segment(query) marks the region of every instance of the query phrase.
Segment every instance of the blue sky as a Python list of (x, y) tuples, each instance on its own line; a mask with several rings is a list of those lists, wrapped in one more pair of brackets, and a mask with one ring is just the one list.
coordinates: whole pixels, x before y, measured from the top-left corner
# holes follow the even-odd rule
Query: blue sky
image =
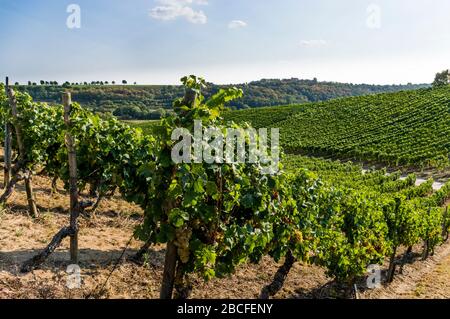
[[(239, 83), (266, 78), (316, 78), (323, 80), (358, 83), (431, 83), (436, 72), (450, 67), (450, 0), (380, 0), (376, 1), (354, 0), (82, 0), (21, 0), (9, 1), (1, 0), (0, 5), (0, 76), (9, 75), (13, 82), (48, 80), (71, 81), (111, 80), (155, 84), (176, 84), (183, 75), (196, 74), (216, 83)], [(80, 7), (81, 28), (69, 28), (66, 21), (73, 12), (66, 12), (71, 3)]]

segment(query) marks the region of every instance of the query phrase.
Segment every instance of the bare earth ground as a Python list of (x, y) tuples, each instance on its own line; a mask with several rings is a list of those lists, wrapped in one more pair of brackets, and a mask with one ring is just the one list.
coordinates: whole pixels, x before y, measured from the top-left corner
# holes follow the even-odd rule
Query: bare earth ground
[[(6, 207), (0, 211), (0, 299), (17, 298), (158, 298), (164, 258), (164, 247), (153, 247), (148, 258), (148, 264), (144, 266), (135, 265), (124, 258), (103, 291), (100, 289), (131, 237), (135, 226), (141, 221), (141, 210), (117, 197), (102, 202), (96, 216), (91, 218), (81, 217), (79, 241), (82, 282), (81, 289), (69, 290), (66, 286), (67, 275), (65, 271), (69, 260), (67, 238), (63, 244), (39, 270), (23, 275), (18, 270), (21, 264), (46, 246), (56, 232), (68, 222), (68, 213), (69, 197), (60, 184), (56, 193), (51, 194), (50, 180), (45, 177), (36, 176), (33, 180), (38, 205), (42, 216), (34, 220), (27, 215), (26, 196), (22, 185), (19, 186)], [(419, 261), (405, 267), (404, 275), (398, 275), (392, 285), (372, 291), (361, 292), (361, 298), (450, 298), (450, 243), (439, 248), (434, 256), (425, 262)], [(279, 265), (266, 257), (259, 265), (248, 265), (240, 268), (234, 276), (205, 283), (201, 279), (193, 278), (194, 284), (193, 298), (257, 298), (262, 288), (270, 282)], [(275, 298), (338, 298), (344, 296), (342, 291), (336, 287), (319, 267), (296, 264), (289, 275), (283, 289), (277, 294)], [(133, 239), (124, 257), (132, 255), (143, 243)], [(1, 173), (0, 180), (4, 180)]]
[[(129, 204), (118, 197), (102, 202), (94, 218), (80, 217), (80, 227), (79, 242), (82, 289), (70, 290), (66, 288), (67, 278), (66, 270), (69, 258), (68, 249), (68, 239), (64, 240), (62, 245), (40, 269), (24, 275), (19, 272), (20, 265), (45, 247), (57, 231), (68, 222), (68, 213), (69, 197), (60, 184), (57, 192), (52, 195), (50, 189), (51, 182), (48, 178), (37, 176), (32, 179), (41, 216), (34, 220), (27, 215), (26, 195), (22, 185), (17, 188), (13, 196), (9, 199), (7, 207), (0, 212), (0, 298), (84, 298), (88, 297), (99, 298), (158, 298), (164, 259), (164, 247), (153, 247), (149, 255), (147, 266), (139, 266), (124, 259), (111, 277), (104, 291), (98, 292), (132, 236), (134, 228), (141, 220), (141, 212), (139, 208)], [(268, 284), (279, 266), (267, 257), (260, 264), (240, 268), (235, 276), (206, 283), (197, 278), (193, 278), (195, 285), (192, 298), (257, 298), (264, 285)], [(320, 268), (296, 265), (284, 288), (277, 297), (282, 298), (293, 296), (311, 297), (314, 290), (329, 281)], [(143, 243), (133, 239), (124, 256), (132, 256)]]

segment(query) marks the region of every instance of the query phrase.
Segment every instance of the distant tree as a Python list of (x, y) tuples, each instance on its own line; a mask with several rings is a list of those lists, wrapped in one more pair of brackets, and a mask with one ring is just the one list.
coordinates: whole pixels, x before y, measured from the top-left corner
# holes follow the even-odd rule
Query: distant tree
[(63, 83), (65, 84), (61, 85), (65, 88), (70, 87), (71, 84), (67, 81)]
[(105, 81), (105, 84), (108, 85), (110, 83), (107, 81)]
[(449, 84), (450, 82), (450, 74), (449, 70), (446, 70), (436, 74), (435, 79), (432, 85), (434, 86), (432, 87), (441, 87)]
[(115, 85), (117, 83), (114, 81), (112, 81), (112, 84)]
[(126, 79), (125, 81), (124, 79), (122, 82), (123, 85), (126, 85), (127, 83)]
[(27, 82), (28, 86), (31, 86), (33, 84), (31, 83), (33, 82), (29, 81)]
[(120, 117), (123, 119), (142, 119), (143, 114), (142, 113), (142, 112), (138, 106), (122, 106), (114, 111), (113, 114), (115, 116)]
[(86, 82), (82, 83), (86, 86), (89, 84)]
[(44, 85), (45, 83), (45, 81), (44, 80), (40, 80), (40, 85)]
[(103, 80), (102, 82), (101, 80), (100, 85), (102, 85), (103, 87), (104, 83)]
[(134, 85), (137, 85), (137, 82), (134, 82)]
[(19, 82), (15, 82), (15, 86), (21, 85), (19, 83)]
[(35, 82), (32, 83), (33, 86), (37, 86), (37, 83)]

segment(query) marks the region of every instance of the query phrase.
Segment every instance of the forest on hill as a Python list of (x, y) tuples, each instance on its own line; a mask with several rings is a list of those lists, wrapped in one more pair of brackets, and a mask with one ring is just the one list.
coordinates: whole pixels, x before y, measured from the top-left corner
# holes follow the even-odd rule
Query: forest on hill
[[(184, 90), (181, 86), (165, 85), (106, 85), (110, 82), (92, 82), (96, 84), (65, 83), (59, 86), (55, 81), (49, 82), (41, 81), (41, 85), (34, 83), (30, 85), (16, 85), (15, 88), (22, 92), (28, 92), (36, 101), (54, 103), (59, 103), (62, 92), (69, 88), (73, 95), (74, 100), (78, 102), (84, 107), (97, 113), (107, 113), (112, 114), (123, 120), (142, 120), (159, 119), (161, 115), (171, 110), (173, 101), (184, 94)], [(311, 80), (289, 79), (282, 80), (270, 79), (235, 85), (246, 93), (242, 98), (230, 102), (228, 106), (234, 109), (243, 109), (324, 101), (341, 97), (357, 96), (422, 88), (429, 86), (425, 84), (387, 85), (350, 84), (331, 82), (320, 82), (315, 79)], [(213, 95), (221, 88), (232, 87), (209, 84), (207, 89), (204, 93), (207, 98)]]

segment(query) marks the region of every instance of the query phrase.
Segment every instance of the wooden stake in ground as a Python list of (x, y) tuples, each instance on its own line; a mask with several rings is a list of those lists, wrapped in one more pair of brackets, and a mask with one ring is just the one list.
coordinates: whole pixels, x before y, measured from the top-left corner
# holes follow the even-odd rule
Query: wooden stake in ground
[[(11, 110), (14, 121), (13, 125), (15, 129), (16, 135), (17, 144), (19, 149), (19, 162), (25, 163), (26, 150), (23, 142), (23, 137), (21, 125), (19, 123), (17, 106), (17, 102), (14, 90), (10, 88), (8, 90), (9, 103), (11, 108)], [(32, 173), (25, 167), (25, 185), (29, 210), (30, 215), (34, 218), (38, 216), (38, 210), (37, 212), (36, 202), (34, 198), (32, 183)]]
[(48, 257), (61, 243), (63, 239), (70, 236), (70, 246), (71, 264), (78, 264), (78, 219), (80, 212), (80, 204), (78, 200), (77, 179), (77, 167), (74, 140), (70, 133), (71, 122), (70, 121), (71, 106), (72, 106), (70, 93), (63, 93), (64, 111), (64, 119), (67, 126), (66, 141), (66, 145), (68, 149), (69, 156), (68, 156), (70, 176), (70, 223), (68, 227), (63, 227), (53, 238), (49, 245), (40, 253), (24, 263), (21, 269), (23, 273), (29, 272), (41, 265)]
[(449, 238), (448, 223), (447, 218), (448, 220), (448, 205), (445, 209), (445, 212), (443, 218), (442, 235), (443, 240), (445, 243), (448, 239)]
[[(12, 141), (11, 126), (9, 122), (5, 120), (5, 124), (4, 131), (5, 129), (4, 144), (4, 188), (7, 189), (10, 182), (11, 176), (12, 151), (11, 148)], [(7, 76), (6, 78), (5, 85), (6, 83), (5, 90), (6, 96), (8, 96), (9, 84), (9, 79)]]
[(74, 139), (70, 133), (71, 123), (70, 116), (72, 105), (70, 93), (67, 92), (63, 94), (64, 114), (64, 120), (67, 127), (66, 138), (66, 144), (68, 151), (69, 170), (70, 180), (69, 182), (70, 186), (70, 227), (72, 228), (73, 232), (70, 237), (70, 249), (71, 261), (74, 265), (78, 263), (78, 225), (77, 220), (80, 213), (80, 208), (78, 199), (77, 180), (77, 165)]
[(390, 258), (389, 266), (387, 276), (387, 281), (388, 283), (392, 283), (393, 282), (396, 266), (396, 261), (395, 261), (397, 249), (399, 247), (394, 247), (393, 253), (392, 254)]
[[(175, 284), (175, 279), (177, 276), (176, 272), (177, 272), (178, 255), (177, 248), (174, 241), (167, 243), (165, 258), (165, 263), (164, 267), (160, 293), (160, 299), (173, 299), (173, 292)], [(197, 92), (191, 89), (186, 89), (185, 96), (182, 105), (196, 106), (195, 105), (197, 98)], [(176, 207), (175, 202), (171, 200), (167, 200), (163, 207), (163, 211), (169, 216), (170, 211)], [(176, 172), (176, 165), (172, 169), (172, 175), (174, 176)]]
[(173, 242), (169, 242), (166, 247), (165, 264), (163, 272), (163, 276), (160, 293), (160, 299), (172, 299), (173, 292), (175, 279), (178, 254), (177, 253), (177, 248)]

